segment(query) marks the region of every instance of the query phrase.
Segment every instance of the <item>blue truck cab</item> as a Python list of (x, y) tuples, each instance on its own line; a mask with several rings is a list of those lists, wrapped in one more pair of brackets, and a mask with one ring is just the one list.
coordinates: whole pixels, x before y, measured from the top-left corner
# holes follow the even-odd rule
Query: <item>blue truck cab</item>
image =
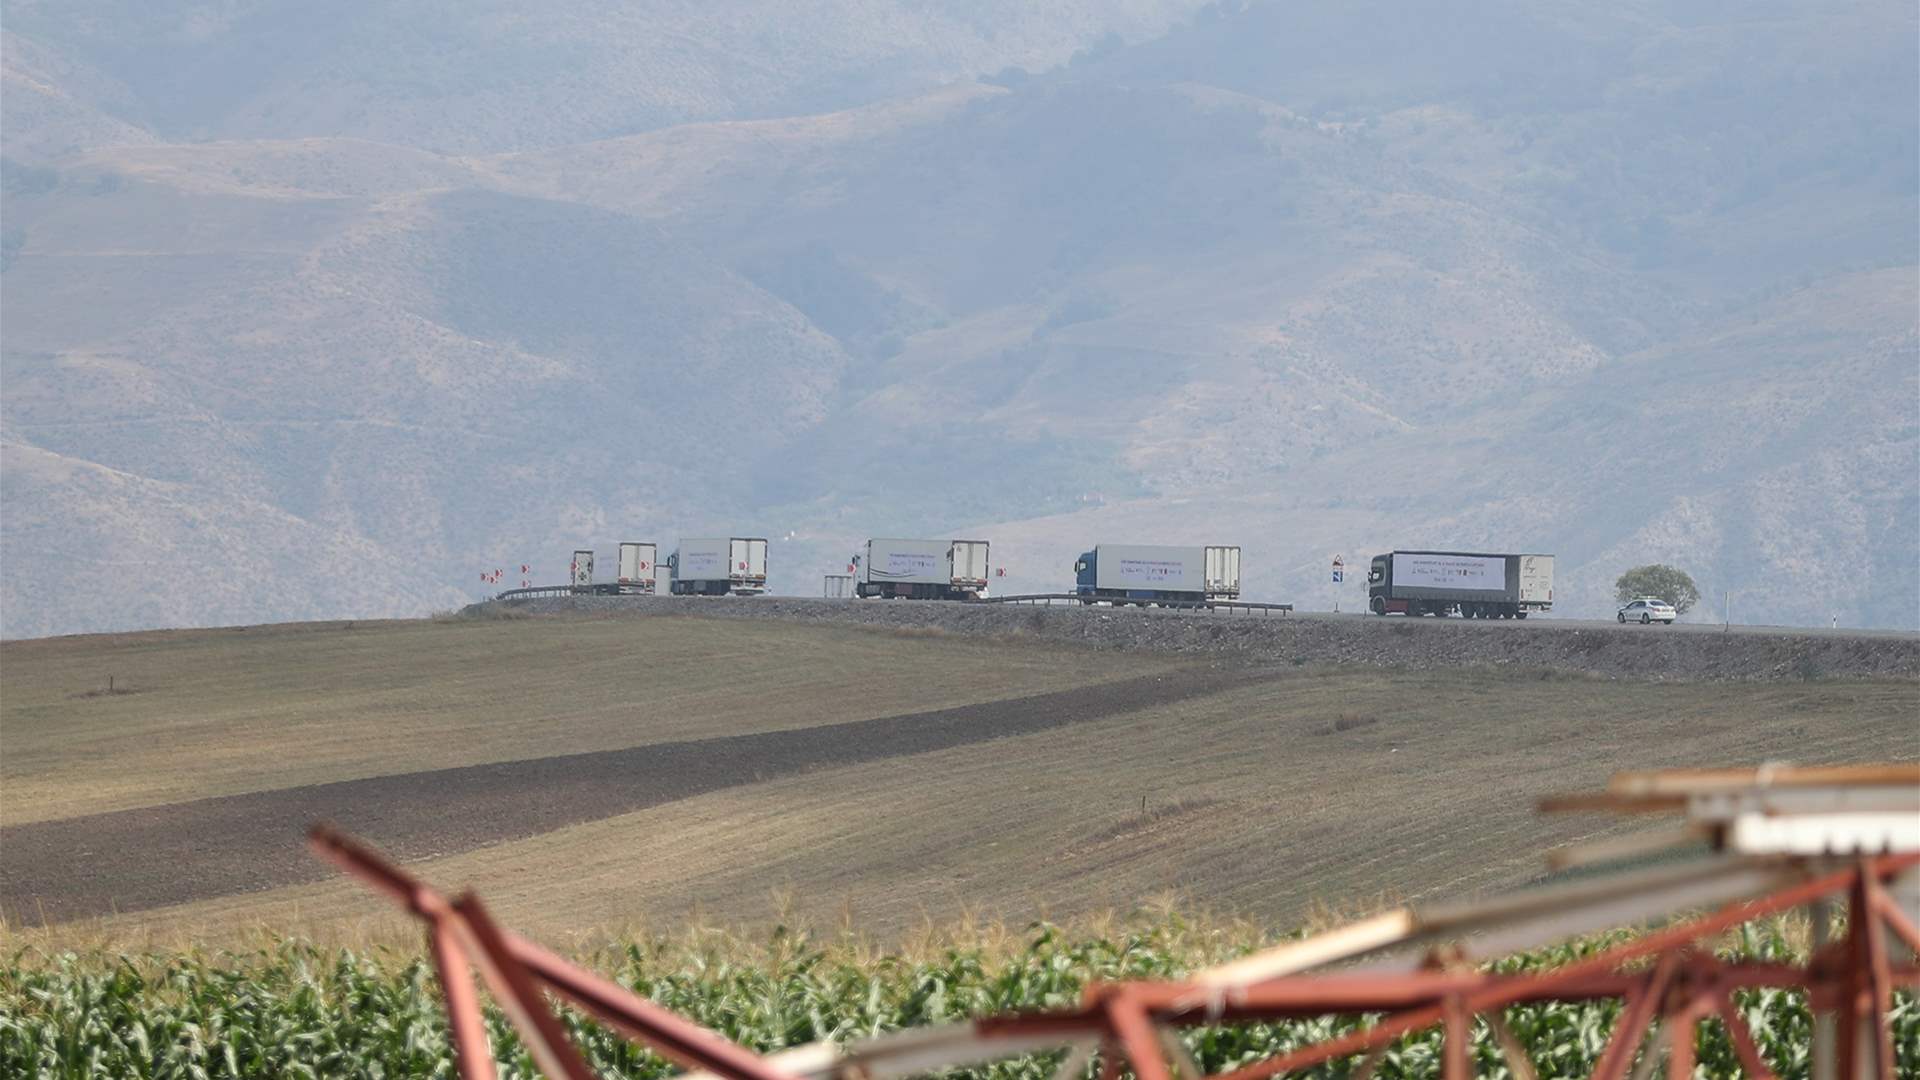
[(1080, 555), (1074, 565), (1076, 576), (1076, 593), (1083, 596), (1096, 595), (1097, 567), (1097, 551), (1087, 551)]

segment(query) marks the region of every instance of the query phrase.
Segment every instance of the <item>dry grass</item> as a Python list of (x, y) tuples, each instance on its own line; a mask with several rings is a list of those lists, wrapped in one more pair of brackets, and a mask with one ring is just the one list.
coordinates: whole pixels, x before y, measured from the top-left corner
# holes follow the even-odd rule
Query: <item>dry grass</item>
[[(1545, 848), (1615, 830), (1609, 820), (1534, 815), (1539, 795), (1601, 784), (1614, 769), (1792, 760), (1807, 762), (1909, 758), (1920, 688), (1904, 683), (1659, 686), (1457, 674), (1291, 671), (1286, 678), (1179, 704), (1037, 734), (742, 787), (421, 864), (422, 873), (450, 887), (474, 883), (508, 921), (558, 943), (630, 924), (755, 926), (795, 918), (892, 937), (963, 918), (1014, 923), (1138, 907), (1146, 897), (1287, 926), (1336, 920), (1391, 901), (1458, 896), (1523, 884), (1541, 874)], [(291, 927), (327, 937), (401, 925), (377, 900), (337, 880), (52, 930), (95, 939), (196, 939)], [(1338, 730), (1341, 715), (1378, 718)]]
[(1062, 689), (1169, 668), (1172, 661), (1067, 650), (1008, 649), (991, 643), (841, 628), (676, 618), (429, 621), (313, 624), (54, 639), (0, 644), (6, 691), (0, 702), (0, 825), (319, 782), (868, 718)]

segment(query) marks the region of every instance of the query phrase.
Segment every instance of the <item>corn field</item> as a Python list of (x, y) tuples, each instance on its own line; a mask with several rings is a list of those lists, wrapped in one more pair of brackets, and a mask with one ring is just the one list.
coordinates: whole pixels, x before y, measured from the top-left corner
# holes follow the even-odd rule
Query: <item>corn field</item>
[[(0, 1076), (208, 1078), (243, 1077), (448, 1077), (453, 1071), (435, 975), (419, 955), (396, 949), (322, 949), (295, 939), (249, 952), (157, 955), (19, 953), (0, 972)], [(763, 943), (707, 934), (684, 939), (648, 938), (591, 952), (583, 958), (604, 975), (762, 1052), (828, 1037), (846, 1039), (1006, 1010), (1072, 1005), (1088, 980), (1174, 976), (1237, 951), (1227, 934), (1203, 931), (1170, 917), (1103, 933), (1074, 933), (1041, 924), (1004, 947), (979, 945), (887, 954), (780, 930)], [(1606, 1004), (1511, 1008), (1506, 1018), (1545, 1076), (1585, 1075), (1600, 1054), (1619, 1006)], [(1184, 1040), (1204, 1068), (1220, 1071), (1356, 1026), (1358, 1019), (1189, 1030)], [(1791, 993), (1762, 991), (1740, 1001), (1763, 1052), (1783, 1076), (1806, 1076), (1811, 1023), (1803, 1000)], [(670, 1065), (569, 1012), (562, 1011), (575, 1039), (602, 1077), (654, 1078), (673, 1072)], [(1425, 1078), (1439, 1072), (1439, 1035), (1431, 1032), (1397, 1044), (1376, 1075)], [(1791, 960), (1795, 949), (1785, 932), (1750, 927), (1725, 948), (1728, 958)], [(1698, 1076), (1729, 1077), (1740, 1072), (1721, 1027), (1701, 1025)], [(539, 1075), (498, 1011), (489, 1013), (491, 1036), (506, 1077)], [(1895, 1036), (1902, 1063), (1920, 1063), (1920, 1009), (1905, 995), (1896, 1002)], [(964, 1073), (980, 1080), (1047, 1080), (1056, 1060), (1038, 1055)], [(1510, 971), (1564, 963), (1618, 939), (1596, 940), (1503, 962)], [(1480, 1075), (1507, 1075), (1491, 1036), (1483, 1030), (1476, 1050)], [(1351, 1059), (1306, 1075), (1339, 1077), (1353, 1068)]]

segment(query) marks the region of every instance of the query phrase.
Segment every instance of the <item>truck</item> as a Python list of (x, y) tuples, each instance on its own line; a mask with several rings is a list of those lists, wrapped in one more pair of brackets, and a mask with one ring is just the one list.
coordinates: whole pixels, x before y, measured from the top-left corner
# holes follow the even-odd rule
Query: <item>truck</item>
[(969, 600), (979, 598), (988, 586), (989, 542), (984, 540), (872, 538), (850, 559), (857, 597)]
[(617, 590), (621, 594), (651, 595), (656, 592), (657, 575), (656, 566), (657, 544), (650, 542), (623, 542), (619, 545)]
[(1527, 618), (1530, 613), (1548, 611), (1552, 608), (1554, 556), (1547, 554), (1507, 554), (1431, 551), (1395, 551), (1372, 557), (1368, 575), (1369, 610), (1377, 615), (1396, 614), (1445, 616), (1455, 614), (1468, 618)]
[(570, 567), (570, 585), (575, 592), (591, 590), (593, 583), (594, 551), (585, 549), (578, 549), (573, 552)]
[(1106, 599), (1116, 605), (1238, 599), (1241, 585), (1241, 550), (1237, 545), (1169, 546), (1100, 544), (1081, 555), (1075, 564), (1076, 592), (1086, 604)]
[(766, 591), (767, 543), (765, 538), (730, 537), (682, 539), (678, 548), (669, 557), (670, 589), (673, 595), (755, 595)]

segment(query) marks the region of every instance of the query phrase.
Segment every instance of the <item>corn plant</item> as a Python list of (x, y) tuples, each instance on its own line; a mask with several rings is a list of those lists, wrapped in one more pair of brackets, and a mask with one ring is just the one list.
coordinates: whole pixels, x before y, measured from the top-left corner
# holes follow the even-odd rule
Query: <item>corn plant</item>
[[(418, 954), (396, 949), (328, 950), (297, 939), (236, 953), (16, 955), (0, 972), (0, 1076), (193, 1078), (288, 1077), (451, 1077), (450, 1045), (434, 973)], [(1104, 934), (1069, 933), (1041, 924), (1011, 948), (957, 945), (918, 955), (870, 952), (782, 930), (763, 943), (707, 936), (698, 946), (651, 937), (601, 949), (581, 959), (625, 986), (761, 1052), (825, 1038), (850, 1039), (993, 1012), (1074, 1005), (1089, 980), (1168, 977), (1220, 960), (1229, 950), (1225, 940), (1169, 918)], [(1505, 1019), (1546, 1075), (1583, 1075), (1599, 1056), (1620, 1007), (1615, 1002), (1515, 1006)], [(1183, 1037), (1196, 1059), (1209, 1071), (1227, 1069), (1356, 1028), (1365, 1017), (1189, 1029)], [(1806, 1075), (1811, 1019), (1800, 994), (1763, 990), (1743, 993), (1737, 1001), (1765, 1055), (1785, 1076)], [(569, 1010), (564, 1021), (590, 1063), (603, 1076), (651, 1080), (671, 1073), (669, 1064)], [(1391, 1047), (1376, 1075), (1427, 1078), (1439, 1072), (1440, 1036), (1427, 1031)], [(1059, 1055), (1036, 1055), (954, 1073), (969, 1080), (1047, 1080)], [(1750, 927), (1730, 943), (1728, 957), (1794, 960), (1794, 947), (1777, 928)], [(502, 1016), (489, 1011), (490, 1038), (508, 1078), (539, 1075)], [(1700, 1026), (1699, 1076), (1735, 1076), (1738, 1065), (1718, 1023)], [(1617, 941), (1604, 937), (1502, 961), (1502, 971), (1560, 965)], [(1908, 995), (1895, 1006), (1895, 1030), (1904, 1062), (1920, 1062), (1920, 1010)], [(1481, 1030), (1474, 1051), (1481, 1075), (1506, 1075), (1490, 1033)], [(1310, 1076), (1346, 1077), (1356, 1064), (1352, 1059), (1323, 1066)]]

